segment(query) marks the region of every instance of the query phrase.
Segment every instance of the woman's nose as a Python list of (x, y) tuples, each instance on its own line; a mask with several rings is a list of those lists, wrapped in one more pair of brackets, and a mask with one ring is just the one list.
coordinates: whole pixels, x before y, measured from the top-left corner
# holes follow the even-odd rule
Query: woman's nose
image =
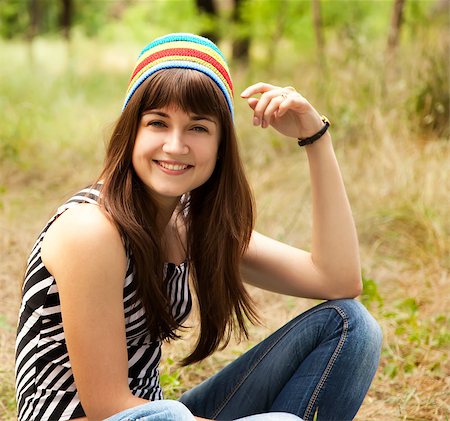
[(188, 153), (189, 149), (185, 142), (184, 142), (182, 133), (175, 131), (168, 133), (166, 137), (162, 148), (164, 152), (172, 154), (178, 154), (183, 155)]

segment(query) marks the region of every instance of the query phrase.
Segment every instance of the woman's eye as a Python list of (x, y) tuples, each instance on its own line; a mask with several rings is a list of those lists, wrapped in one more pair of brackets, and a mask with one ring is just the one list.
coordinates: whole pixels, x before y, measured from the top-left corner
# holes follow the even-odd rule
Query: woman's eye
[(208, 129), (206, 127), (200, 126), (195, 126), (191, 129), (194, 131), (206, 133), (208, 133)]
[(156, 121), (149, 121), (147, 124), (147, 126), (150, 126), (158, 128), (166, 127), (165, 123), (164, 122), (155, 120)]

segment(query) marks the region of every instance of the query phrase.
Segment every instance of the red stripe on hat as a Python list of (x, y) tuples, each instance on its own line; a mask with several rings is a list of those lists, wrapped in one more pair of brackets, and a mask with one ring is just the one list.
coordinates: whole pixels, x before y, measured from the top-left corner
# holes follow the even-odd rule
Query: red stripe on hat
[(195, 57), (203, 60), (209, 63), (217, 69), (227, 82), (232, 92), (233, 92), (233, 88), (231, 80), (228, 71), (215, 59), (210, 55), (201, 51), (195, 49), (179, 48), (174, 48), (160, 51), (150, 55), (139, 64), (134, 71), (130, 79), (130, 82), (140, 70), (148, 64), (161, 58), (169, 56), (182, 56)]

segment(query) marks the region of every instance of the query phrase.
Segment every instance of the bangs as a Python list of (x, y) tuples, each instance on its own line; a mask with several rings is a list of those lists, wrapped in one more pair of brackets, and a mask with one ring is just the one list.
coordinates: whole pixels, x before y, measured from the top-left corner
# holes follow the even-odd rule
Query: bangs
[(174, 69), (165, 69), (154, 74), (144, 83), (145, 92), (143, 93), (141, 113), (147, 110), (161, 108), (168, 106), (175, 106), (184, 112), (215, 117), (222, 122), (228, 120), (225, 114), (230, 114), (228, 110), (228, 106), (223, 93), (213, 80), (208, 76), (197, 70), (173, 68)]

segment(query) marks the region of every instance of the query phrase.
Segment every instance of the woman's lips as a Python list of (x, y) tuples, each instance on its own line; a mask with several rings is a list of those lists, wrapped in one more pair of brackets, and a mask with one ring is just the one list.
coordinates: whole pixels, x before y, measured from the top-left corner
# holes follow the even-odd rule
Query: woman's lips
[(163, 161), (155, 160), (154, 162), (165, 172), (167, 172), (173, 174), (179, 174), (183, 173), (187, 170), (193, 166), (188, 164), (172, 161), (174, 162), (168, 161)]

